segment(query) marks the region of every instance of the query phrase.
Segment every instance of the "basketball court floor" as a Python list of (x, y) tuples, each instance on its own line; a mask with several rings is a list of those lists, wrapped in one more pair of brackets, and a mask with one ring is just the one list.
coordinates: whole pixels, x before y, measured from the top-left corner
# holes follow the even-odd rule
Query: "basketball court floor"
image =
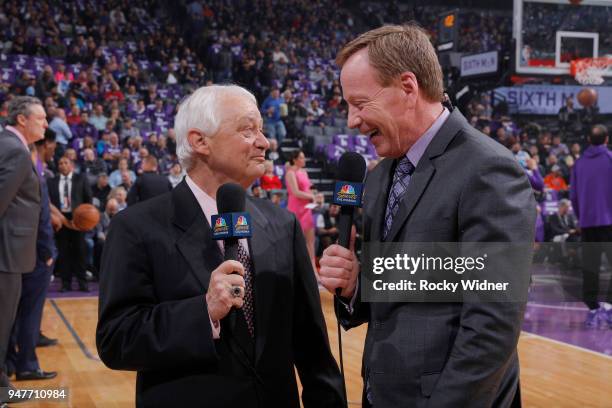
[[(612, 385), (609, 381), (612, 376), (612, 330), (588, 330), (582, 327), (586, 309), (580, 302), (555, 303), (534, 299), (527, 307), (524, 329), (519, 342), (523, 407), (543, 408), (603, 408), (612, 407)], [(97, 318), (97, 287), (92, 285), (93, 291), (85, 295), (81, 292), (59, 293), (59, 288), (54, 281), (45, 307), (42, 329), (47, 336), (59, 338), (59, 345), (38, 350), (41, 367), (48, 370), (56, 370), (60, 373), (55, 379), (47, 381), (14, 382), (21, 389), (34, 388), (39, 389), (66, 388), (69, 395), (67, 402), (49, 402), (37, 401), (18, 404), (21, 408), (62, 407), (134, 407), (135, 373), (109, 370), (98, 358), (95, 345), (95, 329)], [(344, 360), (347, 388), (350, 406), (360, 406), (362, 384), (360, 373), (365, 326), (343, 333)], [(332, 296), (323, 290), (321, 297), (333, 352), (338, 359), (336, 321), (333, 311)], [(543, 287), (544, 292), (548, 291), (546, 282), (555, 274), (555, 270), (544, 268), (534, 275), (534, 288)]]

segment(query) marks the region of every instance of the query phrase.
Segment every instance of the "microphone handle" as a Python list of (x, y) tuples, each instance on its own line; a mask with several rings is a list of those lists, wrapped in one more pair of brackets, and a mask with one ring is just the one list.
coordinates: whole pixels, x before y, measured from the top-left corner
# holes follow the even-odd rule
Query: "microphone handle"
[[(353, 222), (354, 207), (350, 206), (342, 206), (340, 212), (338, 224), (338, 231), (339, 233), (338, 244), (343, 247), (348, 249), (350, 245), (351, 230)], [(336, 295), (340, 296), (341, 292), (341, 288), (336, 288)]]
[(229, 238), (224, 240), (224, 261), (231, 260), (237, 260), (238, 258), (238, 248), (239, 243), (237, 238)]
[[(238, 260), (238, 250), (239, 244), (237, 238), (228, 238), (224, 240), (224, 261), (233, 260)], [(226, 317), (228, 321), (229, 328), (232, 333), (235, 333), (236, 324), (236, 311), (234, 306)], [(231, 274), (238, 274), (236, 271)]]

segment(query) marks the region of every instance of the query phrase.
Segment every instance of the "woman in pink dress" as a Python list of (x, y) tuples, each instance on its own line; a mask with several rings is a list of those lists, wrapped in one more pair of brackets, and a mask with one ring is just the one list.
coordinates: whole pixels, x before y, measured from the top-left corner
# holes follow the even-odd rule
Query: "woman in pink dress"
[(302, 229), (306, 240), (307, 247), (315, 273), (316, 274), (315, 254), (314, 249), (315, 233), (312, 212), (310, 208), (306, 208), (307, 205), (314, 202), (315, 195), (311, 190), (311, 184), (307, 172), (303, 170), (306, 163), (305, 155), (300, 149), (292, 153), (290, 160), (290, 166), (287, 170), (285, 177), (285, 183), (287, 187), (288, 202), (287, 209), (295, 214), (297, 219), (300, 223)]

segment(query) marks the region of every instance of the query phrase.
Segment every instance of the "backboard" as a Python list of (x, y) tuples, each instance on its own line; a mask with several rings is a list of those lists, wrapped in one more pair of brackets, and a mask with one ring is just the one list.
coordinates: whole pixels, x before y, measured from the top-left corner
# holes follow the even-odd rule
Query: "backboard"
[[(514, 0), (514, 16), (513, 35), (516, 41), (515, 57), (517, 74), (570, 75), (570, 61), (580, 58), (612, 57), (612, 0), (584, 0), (580, 1), (558, 0)], [(603, 75), (612, 77), (612, 71), (606, 71)]]

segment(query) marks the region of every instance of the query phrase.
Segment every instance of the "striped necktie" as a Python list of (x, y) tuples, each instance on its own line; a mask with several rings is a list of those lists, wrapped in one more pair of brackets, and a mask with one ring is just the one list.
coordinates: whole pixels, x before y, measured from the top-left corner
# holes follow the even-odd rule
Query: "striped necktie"
[(386, 239), (393, 223), (393, 219), (397, 213), (399, 206), (408, 187), (411, 176), (415, 170), (414, 166), (405, 155), (399, 162), (395, 170), (387, 204), (384, 221), (383, 235), (383, 239)]

